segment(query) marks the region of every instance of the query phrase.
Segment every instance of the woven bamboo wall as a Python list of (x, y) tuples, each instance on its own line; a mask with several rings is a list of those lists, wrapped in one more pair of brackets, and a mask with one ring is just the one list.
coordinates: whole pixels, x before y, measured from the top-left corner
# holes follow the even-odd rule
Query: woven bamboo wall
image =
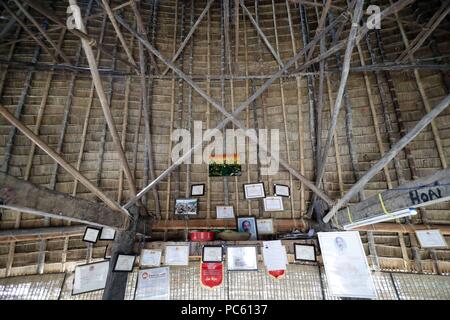
[[(35, 127), (40, 109), (44, 114), (38, 131), (40, 137), (54, 149), (58, 150), (68, 162), (75, 166), (79, 163), (81, 172), (111, 198), (118, 199), (120, 174), (118, 158), (108, 132), (102, 145), (105, 122), (89, 73), (60, 71), (33, 71), (1, 65), (1, 103), (14, 113), (23, 93), (25, 98), (19, 119), (30, 128)], [(309, 103), (306, 75), (299, 79), (289, 78), (274, 82), (256, 103), (258, 128), (280, 129), (280, 156), (286, 160), (290, 157), (290, 164), (297, 169), (304, 167), (304, 176), (313, 181), (315, 173), (309, 124)], [(144, 123), (140, 113), (140, 83), (138, 77), (104, 75), (102, 79), (107, 94), (111, 94), (111, 110), (120, 136), (125, 127), (125, 151), (139, 190), (147, 180), (144, 165)], [(368, 74), (376, 115), (374, 120), (371, 115), (367, 91), (362, 73), (351, 73), (347, 85), (353, 112), (353, 132), (357, 158), (357, 175), (365, 173), (381, 156), (374, 123), (379, 127), (384, 151), (390, 149), (380, 97), (374, 74)], [(174, 79), (158, 79), (153, 82), (153, 94), (151, 98), (151, 124), (155, 174), (161, 174), (169, 164), (171, 131), (176, 128), (187, 128), (189, 85)], [(11, 151), (11, 157), (7, 169), (8, 173), (22, 179), (27, 176), (35, 184), (50, 186), (53, 179), (55, 190), (94, 200), (95, 196), (79, 184), (76, 189), (73, 177), (55, 165), (54, 161), (38, 148), (32, 155), (30, 141), (17, 131)], [(300, 183), (281, 167), (277, 175), (262, 177), (266, 190), (272, 193), (272, 183), (291, 184), (292, 201), (285, 201), (285, 211), (281, 213), (263, 213), (259, 201), (247, 202), (243, 196), (243, 183), (258, 181), (257, 167), (243, 165), (243, 176), (228, 178), (228, 200), (238, 214), (280, 218), (300, 218), (306, 214), (312, 192), (306, 190), (302, 199)], [(189, 75), (189, 51), (193, 50), (192, 75), (221, 75), (221, 2), (215, 1), (185, 50), (182, 68)], [(230, 33), (233, 70), (238, 75), (270, 75), (278, 70), (277, 63), (265, 45), (260, 41), (256, 30), (240, 9), (238, 57), (235, 61), (235, 33)], [(325, 190), (331, 198), (337, 199), (350, 188), (355, 181), (351, 166), (345, 126), (345, 112), (341, 111), (336, 132), (338, 145), (331, 148), (324, 180)], [(274, 27), (272, 1), (263, 0), (258, 5), (260, 27), (275, 48), (277, 39), (280, 58), (286, 63), (293, 55), (286, 1), (275, 1), (276, 33)], [(159, 3), (154, 45), (166, 57), (171, 57), (180, 44), (182, 1), (169, 0)], [(396, 71), (392, 73), (405, 127), (409, 130), (427, 113), (412, 71)], [(47, 241), (46, 263), (59, 263), (63, 252), (68, 252), (67, 261), (73, 261), (103, 257), (105, 243), (98, 243), (91, 254), (79, 237)], [(423, 177), (444, 167), (436, 147), (436, 139), (429, 126), (410, 145), (419, 175)], [(181, 165), (178, 185), (176, 173), (172, 174), (169, 181), (165, 178), (158, 186), (161, 211), (160, 219), (174, 219), (173, 208), (176, 197), (183, 198), (186, 188), (187, 165)], [(21, 242), (14, 245), (0, 244), (0, 269), (6, 268), (11, 247), (15, 252), (12, 267), (20, 267), (36, 264), (40, 242)], [(89, 34), (118, 55), (126, 57), (109, 20), (101, 15), (87, 23)], [(206, 195), (200, 198), (199, 218), (215, 218), (215, 207), (225, 203), (223, 178), (210, 178)], [(382, 21), (381, 33), (387, 61), (393, 61), (405, 48), (397, 23), (393, 20)], [(192, 121), (203, 121), (203, 128), (214, 128), (224, 117), (192, 90)], [(448, 93), (439, 70), (419, 71), (427, 99), (432, 107)], [(252, 82), (248, 80), (225, 80), (225, 110), (232, 111), (252, 93)], [(0, 46), (0, 59), (30, 62), (36, 51), (36, 43), (29, 39), (7, 46)], [(402, 250), (397, 235), (375, 235), (377, 254), (383, 257), (402, 260)], [(450, 162), (450, 110), (445, 110), (435, 121), (446, 162)], [(388, 188), (388, 178), (394, 187), (399, 184), (394, 167), (391, 162), (388, 169), (389, 179), (382, 170), (365, 188), (365, 195), (370, 196)], [(450, 219), (450, 205), (446, 203), (427, 208), (428, 223), (447, 224)], [(288, 2), (296, 50), (303, 48), (299, 10), (296, 4)], [(432, 34), (442, 55), (449, 54), (448, 19)], [(61, 49), (72, 61), (76, 60), (80, 42), (73, 34), (65, 33)], [(4, 163), (11, 126), (0, 117), (0, 163)], [(195, 81), (217, 101), (221, 101), (221, 80)], [(106, 54), (99, 54), (99, 68), (129, 72), (128, 66), (120, 62), (114, 63)], [(190, 166), (191, 183), (207, 183), (207, 164)], [(19, 228), (41, 227), (45, 219), (23, 213)], [(14, 229), (17, 213), (2, 211), (0, 229)], [(388, 111), (395, 140), (401, 136), (392, 104), (389, 98)], [(327, 93), (324, 98), (324, 120), (322, 136), (326, 137), (330, 116), (330, 102)], [(317, 19), (315, 7), (307, 7), (310, 38), (314, 36)], [(237, 117), (250, 128), (254, 123), (252, 106)], [(184, 36), (190, 29), (191, 1), (186, 1), (184, 12)], [(151, 6), (144, 0), (140, 9), (145, 25), (149, 25)], [(330, 75), (332, 98), (334, 102), (339, 82), (339, 72)], [(400, 13), (401, 20), (414, 21), (418, 13), (408, 7)], [(54, 11), (62, 18), (66, 16), (66, 2), (54, 1)], [(415, 53), (415, 58), (430, 58), (435, 54), (425, 45)], [(194, 6), (194, 22), (206, 6), (206, 0), (196, 0)], [(125, 31), (125, 39), (133, 49), (133, 55), (138, 61), (138, 43)], [(421, 30), (404, 23), (407, 37), (411, 42)], [(399, 157), (405, 178), (411, 178), (406, 157), (402, 152)], [(366, 44), (362, 41), (361, 46), (365, 64), (372, 64)], [(42, 51), (37, 58), (37, 62), (52, 63), (52, 58)], [(360, 66), (361, 62), (355, 46), (351, 66)], [(147, 198), (148, 210), (153, 213), (155, 205), (151, 191)], [(450, 254), (447, 250), (438, 250), (439, 260), (449, 260)], [(8, 37), (26, 37), (25, 31), (12, 31)], [(125, 182), (121, 203), (129, 199), (128, 187)], [(132, 12), (128, 7), (124, 13), (125, 19), (132, 24)], [(412, 259), (409, 238), (405, 236), (408, 258)], [(246, 1), (247, 8), (255, 15), (254, 1)], [(56, 43), (60, 35), (58, 31), (48, 31)], [(82, 52), (77, 65), (88, 66)], [(102, 12), (94, 1), (91, 15)], [(333, 57), (328, 60), (328, 68), (337, 68)], [(287, 141), (283, 119), (283, 108), (286, 115)], [(182, 99), (182, 114), (178, 113), (180, 95)], [(32, 160), (31, 170), (27, 174), (27, 161)], [(264, 80), (254, 80), (256, 90)], [(432, 13), (438, 8), (430, 5), (426, 8)], [(62, 225), (62, 221), (52, 220), (51, 225)], [(35, 15), (40, 24), (44, 22), (43, 16)], [(84, 10), (88, 1), (78, 1)], [(427, 252), (422, 252), (424, 261), (430, 258)], [(384, 8), (390, 1), (378, 1)], [(111, 6), (119, 5), (119, 1), (111, 1)], [(344, 6), (344, 1), (336, 1), (336, 5)], [(424, 1), (418, 1), (420, 9), (424, 7)], [(26, 82), (30, 75), (31, 80), (27, 89)], [(166, 67), (159, 61), (159, 70)], [(46, 101), (42, 107), (43, 98), (48, 94)], [(375, 35), (371, 37), (375, 48)], [(50, 85), (47, 93), (46, 82)]]

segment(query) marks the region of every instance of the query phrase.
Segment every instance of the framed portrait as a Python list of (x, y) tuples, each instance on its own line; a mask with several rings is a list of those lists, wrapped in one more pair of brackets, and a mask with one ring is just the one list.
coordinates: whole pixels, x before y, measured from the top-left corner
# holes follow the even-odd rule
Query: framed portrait
[(162, 251), (161, 250), (143, 249), (142, 248), (140, 257), (139, 264), (142, 267), (159, 267), (161, 262)]
[(283, 211), (284, 209), (283, 202), (283, 198), (281, 197), (275, 196), (273, 197), (268, 197), (264, 198), (264, 211)]
[(134, 300), (169, 300), (170, 292), (170, 272), (169, 267), (158, 267), (160, 268), (145, 269), (139, 271), (135, 293)]
[(331, 295), (340, 297), (361, 298), (375, 299), (377, 294), (360, 236), (359, 231), (347, 231), (345, 232), (319, 232), (318, 237), (329, 290)]
[(132, 272), (134, 265), (136, 257), (135, 255), (127, 254), (119, 254), (115, 263), (113, 271), (116, 272)]
[(107, 277), (109, 269), (109, 260), (87, 264), (75, 266), (74, 277), (72, 295), (74, 295), (100, 290), (105, 288), (106, 284)]
[(219, 219), (233, 219), (235, 218), (234, 214), (234, 210), (233, 206), (216, 206), (216, 218)]
[(303, 261), (316, 262), (316, 253), (315, 246), (311, 244), (308, 244), (294, 243), (294, 260), (297, 261)]
[(100, 228), (88, 227), (87, 227), (83, 236), (83, 241), (86, 242), (92, 243), (96, 243), (99, 237), (101, 230)]
[(223, 247), (220, 245), (204, 245), (202, 249), (202, 262), (206, 263), (211, 262), (209, 263), (214, 263), (223, 262)]
[(258, 232), (256, 218), (255, 216), (237, 216), (236, 219), (237, 231), (242, 232), (247, 232), (251, 234), (249, 241), (250, 240), (257, 240), (258, 238)]
[(421, 247), (424, 248), (447, 248), (447, 244), (445, 239), (439, 229), (436, 229), (432, 230), (419, 230), (415, 232), (418, 239)]
[(189, 262), (189, 245), (167, 245), (165, 251), (165, 265), (183, 266), (187, 266)]
[(175, 204), (175, 214), (180, 215), (196, 215), (197, 213), (198, 203), (198, 199), (176, 199)]
[(245, 199), (256, 199), (265, 198), (266, 194), (265, 193), (264, 183), (260, 182), (261, 183), (251, 183), (245, 184), (243, 185), (244, 189), (244, 195)]
[(274, 232), (273, 219), (257, 219), (257, 226), (258, 234), (261, 235), (265, 235), (274, 234)]
[(228, 246), (227, 249), (227, 263), (228, 271), (250, 271), (258, 269), (257, 260), (257, 251), (255, 246)]
[(289, 186), (280, 184), (274, 184), (274, 196), (285, 197), (290, 197), (290, 190)]
[(101, 231), (99, 240), (114, 240), (115, 238), (116, 230), (111, 228), (103, 227)]
[(205, 184), (194, 184), (196, 185), (191, 185), (191, 196), (203, 196), (205, 193)]

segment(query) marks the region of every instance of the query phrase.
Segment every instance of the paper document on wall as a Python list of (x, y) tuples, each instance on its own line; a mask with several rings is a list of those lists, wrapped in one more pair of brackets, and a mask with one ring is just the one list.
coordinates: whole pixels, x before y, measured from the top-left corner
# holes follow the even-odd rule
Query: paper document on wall
[(161, 268), (145, 269), (139, 271), (137, 284), (135, 294), (135, 300), (168, 300), (170, 292), (170, 280), (169, 267), (159, 267)]
[(287, 260), (286, 248), (282, 245), (280, 240), (275, 241), (263, 241), (263, 246), (262, 251), (265, 265), (268, 271), (281, 270), (286, 270)]

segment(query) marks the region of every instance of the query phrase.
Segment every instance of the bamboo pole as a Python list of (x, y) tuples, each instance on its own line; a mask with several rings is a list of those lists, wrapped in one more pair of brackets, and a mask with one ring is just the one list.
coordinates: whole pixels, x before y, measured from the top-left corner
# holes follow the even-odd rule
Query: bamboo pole
[[(242, 14), (243, 25), (244, 39), (244, 49), (245, 69), (245, 73), (247, 76), (249, 72), (248, 63), (249, 63), (248, 50), (247, 28), (244, 11)], [(246, 96), (250, 96), (249, 80), (247, 77), (245, 80), (245, 88)], [(250, 111), (247, 107), (246, 112), (246, 123), (247, 127), (250, 127)], [(251, 183), (250, 176), (250, 165), (248, 160), (247, 162), (247, 183)], [(248, 215), (250, 216), (252, 213), (251, 201), (247, 201), (248, 206)], [(246, 154), (247, 160), (249, 157), (249, 145), (250, 144), (246, 143)], [(257, 153), (257, 159), (259, 159), (259, 155)], [(257, 167), (258, 173), (259, 171), (259, 167)], [(209, 107), (209, 102), (208, 105)]]

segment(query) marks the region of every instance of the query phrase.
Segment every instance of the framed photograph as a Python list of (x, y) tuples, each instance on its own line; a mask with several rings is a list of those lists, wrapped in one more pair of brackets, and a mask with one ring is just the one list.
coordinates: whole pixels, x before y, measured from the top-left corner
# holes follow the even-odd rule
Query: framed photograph
[(432, 230), (419, 230), (415, 232), (422, 248), (447, 248), (447, 244), (445, 239), (439, 229), (436, 229)]
[(294, 260), (297, 261), (301, 261), (316, 262), (316, 253), (315, 246), (311, 244), (308, 244), (294, 243)]
[(260, 182), (261, 183), (251, 183), (245, 184), (243, 185), (244, 189), (244, 195), (245, 199), (256, 199), (265, 198), (266, 194), (265, 193), (264, 183)]
[(135, 293), (134, 300), (169, 300), (170, 292), (170, 272), (169, 267), (158, 267), (160, 268), (145, 269), (139, 271)]
[(236, 219), (237, 231), (242, 232), (247, 232), (251, 234), (249, 241), (250, 240), (257, 240), (258, 238), (258, 231), (257, 227), (256, 218), (255, 216), (237, 216)]
[(258, 234), (261, 235), (267, 235), (274, 234), (274, 232), (273, 219), (257, 219), (257, 226)]
[(189, 262), (189, 245), (168, 245), (166, 246), (165, 255), (165, 265), (183, 266), (187, 266)]
[(235, 218), (234, 214), (234, 210), (233, 206), (216, 206), (216, 218), (219, 219), (233, 219)]
[(194, 185), (191, 185), (191, 196), (203, 196), (205, 193), (205, 184), (198, 184)]
[(257, 251), (255, 246), (228, 246), (227, 249), (227, 263), (228, 271), (250, 271), (258, 269), (257, 260)]
[(285, 197), (290, 197), (290, 190), (289, 186), (280, 184), (274, 184), (274, 196)]
[(75, 266), (74, 277), (72, 295), (74, 295), (100, 290), (105, 288), (106, 284), (107, 277), (109, 269), (109, 260), (87, 264)]
[(231, 155), (215, 155), (209, 157), (209, 165), (208, 169), (210, 177), (231, 176), (241, 176), (241, 172), (242, 170), (238, 154), (233, 154)]
[(197, 213), (198, 203), (198, 199), (176, 199), (175, 206), (175, 214), (180, 215), (196, 215)]
[(139, 264), (142, 267), (159, 267), (161, 263), (162, 250), (161, 252), (161, 250), (143, 249), (142, 248), (140, 257)]
[(84, 242), (95, 243), (96, 243), (100, 234), (101, 230), (100, 228), (88, 227), (87, 227), (84, 234), (83, 239)]
[(360, 235), (358, 231), (347, 231), (345, 232), (318, 232), (318, 237), (329, 290), (331, 295), (340, 297), (361, 298), (376, 299), (377, 295), (376, 289), (372, 277), (372, 272), (370, 271), (366, 256), (362, 243)]
[(283, 198), (281, 197), (275, 196), (273, 197), (268, 197), (264, 198), (264, 211), (283, 211), (284, 209), (283, 202)]
[(115, 235), (116, 233), (115, 229), (104, 227), (103, 227), (101, 232), (99, 240), (113, 240), (115, 239)]
[(132, 272), (134, 265), (134, 264), (136, 257), (135, 255), (125, 254), (119, 254), (117, 257), (116, 263), (115, 263), (113, 271), (116, 272)]
[(223, 262), (223, 247), (220, 245), (204, 245), (202, 249), (202, 262), (206, 263), (209, 262), (214, 263)]

